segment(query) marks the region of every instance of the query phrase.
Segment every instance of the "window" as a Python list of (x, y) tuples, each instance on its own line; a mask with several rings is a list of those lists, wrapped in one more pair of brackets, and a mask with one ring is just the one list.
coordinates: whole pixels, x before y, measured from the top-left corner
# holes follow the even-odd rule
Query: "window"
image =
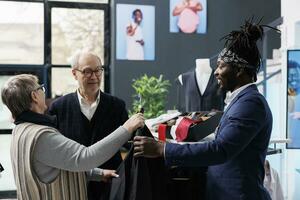
[(0, 64), (43, 64), (44, 34), (44, 9), (42, 3), (20, 2), (14, 2), (0, 1)]
[[(74, 0), (50, 1), (36, 0), (10, 1), (0, 1), (0, 65), (1, 75), (5, 75), (5, 71), (14, 69), (21, 72), (20, 68), (27, 69), (29, 68), (38, 71), (43, 70), (41, 78), (46, 85), (48, 98), (54, 96), (50, 93), (60, 91), (64, 93), (71, 91), (71, 89), (58, 88), (67, 86), (69, 82), (63, 86), (56, 83), (64, 77), (71, 82), (69, 74), (65, 73), (69, 65), (69, 59), (78, 49), (84, 49), (92, 51), (100, 57), (104, 66), (108, 68), (110, 59), (110, 39), (109, 0)], [(109, 73), (104, 73), (105, 82), (109, 84)], [(109, 89), (109, 85), (105, 84), (107, 92)], [(54, 77), (50, 76), (53, 71)], [(57, 69), (52, 71), (52, 67)], [(60, 67), (65, 69), (58, 70)], [(50, 83), (53, 79), (54, 83)]]
[(56, 8), (52, 8), (52, 18), (51, 22), (52, 32), (52, 64), (65, 65), (69, 65), (69, 59), (77, 50), (82, 49), (89, 50), (95, 53), (100, 56), (103, 63), (104, 61), (104, 10), (82, 9)]
[[(13, 124), (13, 120), (11, 114), (11, 113), (7, 107), (3, 104), (2, 99), (1, 97), (0, 100), (0, 114), (1, 112), (0, 119), (0, 129), (12, 129), (14, 125)], [(11, 76), (7, 75), (1, 76), (0, 74), (0, 88), (1, 86), (1, 89), (4, 84)]]

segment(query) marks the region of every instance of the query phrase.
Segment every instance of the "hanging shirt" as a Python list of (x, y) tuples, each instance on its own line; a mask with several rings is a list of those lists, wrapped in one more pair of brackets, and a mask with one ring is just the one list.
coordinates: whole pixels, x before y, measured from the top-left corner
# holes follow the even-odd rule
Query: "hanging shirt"
[(277, 171), (271, 167), (270, 168), (269, 172), (266, 172), (264, 180), (264, 186), (268, 191), (270, 195), (272, 200), (282, 200), (284, 199), (282, 187), (281, 186), (279, 177)]

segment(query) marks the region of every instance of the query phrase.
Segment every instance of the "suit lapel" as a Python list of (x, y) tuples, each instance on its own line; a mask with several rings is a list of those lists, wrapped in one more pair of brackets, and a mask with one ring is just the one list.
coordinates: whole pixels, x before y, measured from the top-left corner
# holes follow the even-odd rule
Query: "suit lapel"
[[(100, 91), (101, 92), (100, 95), (100, 101), (95, 112), (95, 113), (92, 118), (91, 121), (95, 120), (94, 118), (96, 117), (98, 121), (103, 121), (104, 117), (105, 118), (107, 111), (108, 113), (109, 106), (108, 106), (110, 102), (109, 102), (107, 97), (106, 94)], [(97, 117), (95, 116), (98, 115)]]
[(194, 82), (197, 89), (198, 93), (200, 97), (205, 96), (208, 91), (209, 90), (211, 85), (212, 85), (212, 82), (214, 77), (213, 72), (211, 73), (207, 84), (205, 88), (205, 89), (202, 94), (201, 94), (198, 81), (197, 80), (196, 74), (196, 70), (193, 71), (193, 76), (195, 81)]
[(68, 119), (69, 123), (69, 124), (73, 124), (75, 121), (75, 124), (71, 127), (73, 128), (69, 127), (67, 129), (68, 133), (65, 133), (71, 136), (70, 138), (84, 145), (90, 145), (89, 141), (91, 136), (89, 134), (89, 130), (85, 127), (88, 126), (89, 121), (81, 111), (79, 100), (77, 94), (77, 92), (75, 92), (71, 94), (70, 99), (71, 99), (69, 105), (68, 112), (73, 113), (69, 116), (72, 117)]
[[(110, 107), (110, 103), (108, 98), (106, 94), (100, 91), (100, 101), (94, 114), (91, 120), (91, 122), (93, 125), (94, 126), (92, 134), (92, 143), (96, 142), (99, 138), (99, 137), (102, 138), (101, 134), (103, 133), (103, 123), (108, 115), (108, 114)], [(98, 121), (95, 121), (96, 120)]]
[(198, 88), (196, 89), (200, 98), (202, 97), (202, 94), (201, 94), (199, 86), (197, 80), (196, 76), (196, 72), (197, 71), (193, 70), (193, 73), (192, 73), (194, 81), (193, 83), (194, 83), (195, 88)]
[(208, 91), (208, 89), (209, 91), (212, 85), (214, 76), (213, 71), (210, 75), (210, 77), (206, 87), (203, 93), (203, 96), (205, 96)]
[(75, 113), (78, 117), (79, 114), (81, 114), (81, 110), (79, 100), (77, 95), (77, 91), (73, 93), (72, 96), (72, 103), (73, 101), (75, 105), (73, 106), (72, 107), (72, 111), (73, 109)]
[[(219, 127), (220, 127), (224, 119), (225, 119), (228, 112), (232, 106), (239, 98), (248, 93), (251, 91), (255, 91), (256, 90), (257, 92), (257, 87), (254, 83), (253, 85), (251, 85), (240, 92), (232, 101), (229, 106), (228, 106), (223, 114), (223, 115), (218, 126)], [(219, 129), (217, 132), (217, 136), (219, 133)]]
[(257, 90), (257, 89), (256, 85), (250, 85), (250, 86), (241, 91), (233, 100), (227, 108), (224, 113), (223, 116), (225, 116), (235, 102), (242, 96), (252, 90)]

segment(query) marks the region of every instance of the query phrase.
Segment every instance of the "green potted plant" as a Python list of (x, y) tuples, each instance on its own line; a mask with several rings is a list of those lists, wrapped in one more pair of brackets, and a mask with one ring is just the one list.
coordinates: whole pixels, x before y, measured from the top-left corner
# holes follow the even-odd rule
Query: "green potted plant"
[(170, 84), (169, 80), (163, 80), (163, 75), (160, 75), (158, 78), (153, 76), (149, 77), (146, 74), (137, 79), (133, 79), (133, 82), (132, 87), (134, 88), (135, 92), (133, 96), (133, 106), (132, 110), (129, 114), (135, 113), (141, 109), (143, 106), (144, 110), (144, 115), (146, 119), (151, 118), (157, 117), (165, 112), (165, 108), (166, 98), (168, 93), (168, 89), (170, 85)]

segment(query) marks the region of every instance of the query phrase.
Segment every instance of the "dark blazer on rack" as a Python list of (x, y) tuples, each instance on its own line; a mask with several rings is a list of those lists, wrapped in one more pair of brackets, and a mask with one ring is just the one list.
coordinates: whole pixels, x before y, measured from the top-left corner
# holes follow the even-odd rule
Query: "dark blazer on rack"
[[(57, 116), (58, 130), (65, 136), (77, 142), (86, 146), (89, 146), (95, 143), (111, 133), (121, 125), (129, 118), (125, 106), (125, 102), (111, 95), (101, 92), (99, 104), (90, 122), (81, 111), (79, 102), (76, 91), (75, 92), (59, 98), (52, 103), (49, 109), (49, 113)], [(90, 181), (88, 185), (88, 195), (90, 200), (95, 199), (100, 200), (109, 198), (110, 185), (100, 182), (96, 182)], [(106, 169), (116, 169), (122, 161), (120, 151), (100, 167)]]
[(215, 140), (200, 144), (190, 144), (186, 145), (170, 144), (166, 143), (165, 154), (165, 160), (168, 165), (191, 166), (208, 166), (206, 195), (208, 200), (235, 200), (239, 199), (248, 200), (269, 200), (270, 196), (263, 186), (264, 173), (264, 163), (271, 132), (272, 128), (272, 115), (268, 105), (265, 99), (258, 91), (256, 85), (251, 85), (238, 94), (225, 111), (220, 121)]

